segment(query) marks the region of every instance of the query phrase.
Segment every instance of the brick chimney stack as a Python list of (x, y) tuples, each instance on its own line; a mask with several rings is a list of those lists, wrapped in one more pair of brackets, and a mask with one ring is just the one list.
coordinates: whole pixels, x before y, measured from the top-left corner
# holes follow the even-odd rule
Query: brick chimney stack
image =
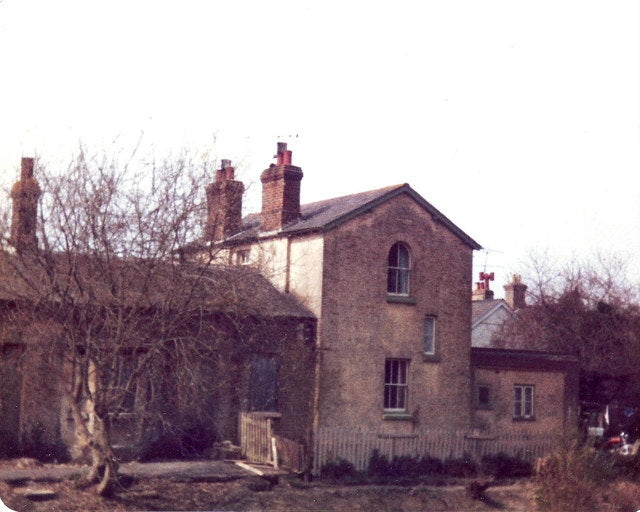
[(275, 231), (292, 222), (297, 221), (300, 217), (300, 184), (303, 174), (300, 167), (292, 165), (292, 152), (287, 149), (287, 143), (277, 143), (276, 164), (272, 164), (268, 169), (264, 170), (261, 176), (261, 181), (263, 185), (262, 196), (261, 231)]
[(221, 168), (216, 171), (216, 179), (206, 189), (208, 212), (205, 234), (207, 241), (219, 241), (238, 232), (242, 225), (242, 200), (244, 192), (244, 184), (234, 178), (235, 169), (231, 164), (231, 160), (223, 159), (221, 163)]
[(479, 277), (481, 281), (477, 282), (477, 288), (473, 291), (472, 296), (473, 301), (489, 300), (494, 298), (494, 292), (490, 288), (490, 281), (494, 281), (495, 277), (494, 272), (488, 273), (484, 272), (480, 272)]
[(11, 236), (9, 241), (14, 247), (19, 254), (36, 250), (38, 245), (36, 233), (38, 200), (41, 194), (41, 190), (37, 181), (33, 176), (34, 172), (34, 158), (22, 158), (21, 163), (21, 176), (19, 181), (14, 184), (11, 192), (11, 196), (13, 204), (12, 213)]
[(512, 276), (512, 282), (504, 286), (505, 292), (505, 300), (510, 307), (514, 310), (521, 309), (526, 307), (526, 291), (528, 287), (521, 282), (521, 276), (517, 274)]
[(477, 282), (477, 288), (473, 291), (472, 296), (472, 301), (477, 301), (493, 299), (494, 297), (494, 292), (485, 286), (485, 282)]

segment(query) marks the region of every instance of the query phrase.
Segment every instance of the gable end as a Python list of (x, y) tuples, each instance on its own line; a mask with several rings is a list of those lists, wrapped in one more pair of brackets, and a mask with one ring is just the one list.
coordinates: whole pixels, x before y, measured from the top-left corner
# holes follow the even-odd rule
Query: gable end
[(483, 247), (465, 233), (436, 208), (428, 202), (419, 194), (412, 189), (409, 184), (406, 183), (401, 186), (390, 191), (376, 199), (367, 203), (324, 225), (322, 231), (328, 231), (364, 213), (368, 212), (393, 198), (405, 193), (426, 210), (432, 217), (437, 222), (441, 223), (462, 241), (474, 250), (479, 250)]

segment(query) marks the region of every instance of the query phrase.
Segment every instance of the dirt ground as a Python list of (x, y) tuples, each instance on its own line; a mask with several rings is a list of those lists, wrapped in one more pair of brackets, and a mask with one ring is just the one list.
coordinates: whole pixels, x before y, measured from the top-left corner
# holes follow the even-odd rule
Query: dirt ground
[(0, 496), (6, 505), (20, 512), (97, 511), (157, 511), (162, 510), (185, 511), (393, 511), (485, 511), (499, 509), (508, 512), (528, 512), (534, 510), (532, 485), (524, 481), (508, 486), (490, 488), (486, 494), (488, 499), (482, 502), (466, 497), (463, 486), (438, 487), (363, 486), (341, 486), (318, 483), (307, 484), (296, 479), (280, 478), (278, 483), (269, 488), (268, 483), (258, 477), (222, 483), (200, 482), (179, 482), (168, 479), (145, 479), (134, 482), (128, 489), (124, 489), (111, 499), (97, 498), (86, 490), (80, 490), (74, 481), (50, 482), (39, 482), (28, 487), (55, 491), (56, 498), (33, 502), (24, 496), (25, 487), (0, 482)]

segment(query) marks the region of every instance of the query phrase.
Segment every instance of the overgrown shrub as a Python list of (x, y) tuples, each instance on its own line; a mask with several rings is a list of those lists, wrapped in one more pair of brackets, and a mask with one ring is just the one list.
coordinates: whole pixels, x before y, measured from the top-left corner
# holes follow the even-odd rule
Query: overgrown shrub
[(443, 463), (443, 473), (448, 476), (460, 478), (467, 478), (475, 476), (477, 473), (477, 467), (470, 456), (466, 455), (461, 458), (447, 458)]
[(59, 441), (58, 443), (48, 440), (44, 426), (39, 423), (35, 423), (27, 435), (23, 438), (21, 454), (26, 457), (34, 458), (42, 462), (66, 462), (70, 459), (66, 449)]
[(370, 476), (391, 476), (391, 467), (390, 463), (388, 459), (385, 455), (381, 455), (377, 449), (375, 449), (370, 457), (368, 465), (367, 472)]
[(439, 459), (427, 456), (425, 456), (420, 459), (419, 463), (420, 473), (422, 475), (434, 475), (443, 473), (443, 463)]
[(353, 477), (358, 473), (352, 463), (343, 459), (339, 459), (336, 461), (329, 462), (322, 466), (321, 471), (321, 477), (339, 480), (348, 477)]
[(610, 478), (612, 466), (603, 463), (602, 455), (590, 448), (584, 446), (577, 440), (565, 440), (556, 451), (542, 460), (538, 468), (536, 500), (540, 510), (554, 512), (563, 512), (569, 510), (573, 512), (591, 512), (597, 507), (599, 487)]
[(611, 473), (613, 477), (617, 478), (619, 477), (635, 481), (640, 480), (640, 458), (638, 455), (632, 456), (627, 456), (616, 454), (605, 454), (610, 456), (612, 460), (609, 464)]
[[(469, 455), (458, 458), (448, 458), (444, 462), (432, 457), (403, 455), (394, 457), (390, 460), (375, 449), (371, 454), (366, 472), (358, 472), (351, 462), (341, 459), (325, 464), (321, 469), (321, 477), (337, 480), (362, 481), (368, 477), (368, 481), (384, 483), (408, 483), (435, 477), (437, 482), (443, 481), (443, 477), (468, 478), (477, 476), (479, 468)], [(530, 476), (532, 472), (531, 464), (518, 458), (501, 453), (496, 455), (489, 455), (482, 458), (480, 467), (485, 474), (497, 478), (502, 478)]]
[(413, 479), (431, 475), (441, 474), (443, 470), (443, 463), (437, 459), (427, 456), (422, 457), (406, 455), (396, 456), (390, 461), (385, 455), (381, 455), (378, 450), (374, 450), (370, 458), (368, 466), (367, 473), (370, 477), (401, 479)]
[(213, 444), (216, 440), (216, 436), (211, 427), (196, 419), (192, 418), (187, 418), (182, 421), (180, 425), (160, 431), (154, 439), (147, 444), (141, 455), (141, 460), (149, 460), (173, 458), (192, 458), (202, 456)]
[(494, 455), (486, 455), (481, 458), (481, 469), (484, 474), (497, 478), (509, 478), (526, 477), (532, 475), (532, 467), (530, 463), (521, 459), (502, 453)]

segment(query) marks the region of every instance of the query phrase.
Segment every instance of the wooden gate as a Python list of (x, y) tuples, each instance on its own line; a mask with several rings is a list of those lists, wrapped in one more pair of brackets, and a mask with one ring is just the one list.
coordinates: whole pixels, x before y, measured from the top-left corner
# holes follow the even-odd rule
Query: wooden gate
[(241, 412), (239, 429), (241, 453), (251, 462), (266, 463), (274, 463), (272, 446), (273, 430), (272, 418), (260, 413), (250, 412)]
[(278, 464), (294, 472), (301, 473), (307, 469), (304, 446), (300, 443), (277, 435), (275, 435), (275, 444), (277, 452), (274, 458), (278, 460)]
[(306, 462), (304, 446), (298, 442), (276, 435), (274, 431), (272, 413), (248, 412), (241, 412), (240, 417), (240, 423), (239, 428), (241, 453), (251, 462), (271, 464), (276, 468), (283, 467), (295, 472), (302, 472), (306, 470)]

